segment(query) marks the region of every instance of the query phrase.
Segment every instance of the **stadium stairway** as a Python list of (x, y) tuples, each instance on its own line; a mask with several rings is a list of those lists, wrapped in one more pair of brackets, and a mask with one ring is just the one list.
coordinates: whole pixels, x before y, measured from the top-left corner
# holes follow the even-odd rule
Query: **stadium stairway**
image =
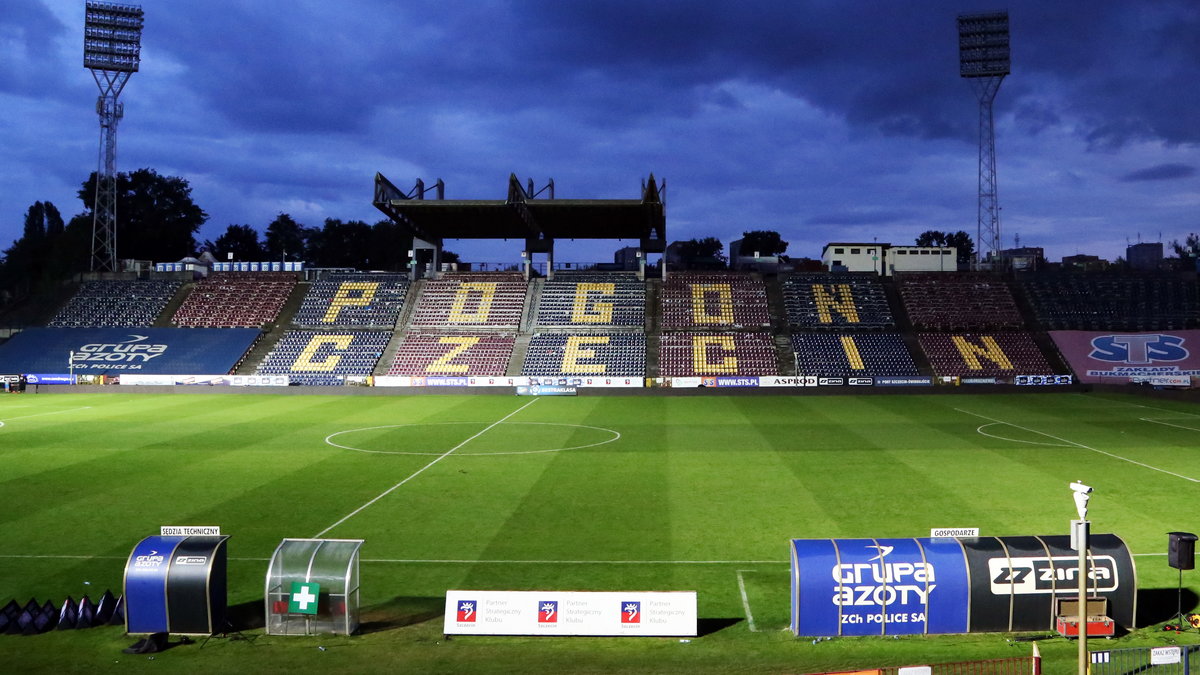
[(658, 377), (660, 372), (660, 322), (662, 281), (659, 277), (655, 279), (645, 279), (645, 310), (644, 331), (646, 340), (645, 365), (645, 378)]
[[(535, 321), (545, 281), (545, 279), (530, 279), (527, 283), (527, 290), (523, 315), (518, 328), (518, 337), (525, 336), (527, 346), (529, 337), (535, 330)], [(519, 364), (516, 374), (520, 372)], [(509, 374), (513, 374), (510, 367)]]
[(764, 278), (763, 282), (766, 290), (767, 301), (771, 323), (770, 329), (775, 347), (778, 374), (782, 376), (793, 376), (797, 375), (795, 354), (790, 335), (790, 329), (782, 285), (780, 278), (776, 275), (768, 279)]
[(373, 375), (386, 375), (406, 334), (410, 328), (412, 319), (420, 296), (423, 292), (425, 283), (424, 279), (419, 279), (411, 282), (405, 297), (404, 305), (396, 320), (392, 335), (373, 371)]
[(659, 376), (660, 372), (660, 351), (659, 336), (654, 336), (646, 335), (646, 341), (645, 364), (645, 377), (650, 378)]
[(281, 308), (273, 326), (267, 328), (283, 327), (292, 325), (295, 316), (303, 304), (303, 299), (310, 289), (311, 283), (307, 281), (299, 281), (293, 288), (290, 295)]
[(425, 283), (424, 279), (419, 279), (411, 283), (405, 297), (405, 301), (401, 311), (397, 318), (394, 330), (396, 333), (407, 332), (410, 328), (411, 321), (416, 308), (418, 299), (423, 292)]
[(1042, 353), (1054, 374), (1074, 373), (1059, 349), (1047, 333), (1043, 331), (1028, 331), (1034, 343)]
[(1074, 373), (1056, 345), (1045, 330), (1045, 328), (1038, 319), (1032, 305), (1020, 284), (1014, 281), (1007, 281), (1012, 296), (1026, 330), (1054, 373)]
[(773, 333), (773, 340), (776, 352), (777, 370), (778, 374), (782, 376), (793, 376), (797, 375), (796, 358), (790, 335), (786, 333)]
[(275, 347), (285, 334), (286, 330), (270, 330), (262, 332), (250, 350), (239, 363), (232, 374), (241, 375), (253, 375), (266, 357)]
[(661, 279), (646, 279), (645, 284), (645, 318), (644, 331), (647, 337), (648, 344), (652, 335), (657, 337), (660, 330), (660, 323), (662, 284)]
[(153, 323), (153, 327), (169, 328), (174, 326), (171, 322), (172, 318), (192, 291), (195, 285), (194, 282), (188, 282), (181, 285), (175, 294), (160, 313)]
[(506, 369), (506, 376), (518, 376), (522, 374), (523, 367), (532, 336), (529, 332), (522, 332), (516, 336), (511, 357)]
[(903, 342), (920, 374), (932, 376), (934, 373), (932, 365), (927, 356), (921, 348), (912, 323), (903, 303), (894, 276), (884, 276), (881, 280), (885, 295), (897, 329), (900, 333)]
[(777, 275), (768, 280), (763, 280), (766, 291), (767, 300), (771, 321), (771, 332), (777, 336), (787, 336), (789, 332), (789, 322), (781, 280)]

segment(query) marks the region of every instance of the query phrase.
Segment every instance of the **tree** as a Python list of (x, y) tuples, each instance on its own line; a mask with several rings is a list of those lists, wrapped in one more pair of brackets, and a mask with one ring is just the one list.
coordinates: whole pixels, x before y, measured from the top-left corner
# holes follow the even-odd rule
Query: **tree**
[(922, 233), (916, 238), (915, 246), (942, 246), (946, 245), (946, 233), (939, 231), (929, 230)]
[(362, 270), (375, 268), (371, 227), (363, 221), (354, 221), (344, 222), (339, 219), (329, 218), (325, 220), (323, 228), (309, 236), (306, 261), (317, 267), (350, 267)]
[(783, 240), (778, 232), (766, 230), (756, 230), (744, 232), (740, 251), (742, 255), (753, 255), (756, 251), (762, 256), (771, 256), (780, 255), (786, 252), (789, 243)]
[[(128, 173), (119, 173), (116, 179), (117, 197), (117, 255), (122, 258), (163, 261), (176, 260), (195, 253), (197, 246), (195, 235), (209, 216), (191, 199), (191, 186), (181, 177), (163, 176), (152, 169), (144, 168)], [(96, 174), (94, 171), (77, 194), (85, 206), (87, 219), (91, 221), (96, 187)]]
[(946, 245), (955, 247), (957, 255), (956, 258), (958, 263), (965, 263), (971, 261), (974, 256), (975, 251), (973, 239), (964, 231), (960, 231), (947, 235), (946, 241)]
[(969, 234), (961, 230), (952, 234), (933, 230), (922, 232), (916, 239), (916, 246), (950, 246), (956, 248), (956, 258), (958, 263), (967, 263), (974, 257), (974, 243)]
[(723, 244), (713, 236), (702, 239), (693, 239), (673, 244), (676, 248), (681, 264), (687, 269), (725, 269), (728, 260), (723, 253)]
[(267, 257), (272, 260), (277, 259), (305, 260), (308, 253), (307, 246), (309, 239), (315, 235), (317, 230), (305, 227), (296, 221), (288, 214), (281, 212), (268, 226), (266, 230), (265, 242)]
[(398, 224), (388, 219), (384, 219), (377, 222), (372, 226), (371, 237), (373, 253), (372, 258), (372, 265), (374, 269), (390, 271), (405, 271), (409, 260), (408, 253), (413, 247), (413, 237)]
[(226, 259), (231, 253), (234, 259), (244, 261), (262, 261), (267, 259), (265, 249), (259, 238), (259, 234), (252, 226), (232, 224), (227, 227), (226, 232), (218, 237), (215, 242), (209, 241), (204, 242), (204, 248), (214, 255), (218, 260)]
[(1170, 245), (1179, 258), (1195, 260), (1200, 257), (1200, 237), (1195, 233), (1189, 233), (1182, 244), (1177, 240), (1173, 240)]
[(65, 227), (58, 209), (50, 202), (38, 201), (29, 207), (25, 215), (22, 237), (3, 252), (3, 261), (0, 265), (0, 286), (8, 297), (22, 297), (41, 284), (55, 281), (70, 273), (70, 260), (78, 247), (69, 245), (64, 236)]

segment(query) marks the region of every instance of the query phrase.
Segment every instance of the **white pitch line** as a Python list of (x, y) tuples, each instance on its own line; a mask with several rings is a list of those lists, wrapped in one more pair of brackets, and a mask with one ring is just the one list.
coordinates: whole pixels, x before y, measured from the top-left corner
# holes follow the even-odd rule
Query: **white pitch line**
[[(1195, 417), (1200, 417), (1200, 414), (1191, 413), (1153, 406), (1146, 405), (1142, 404), (1132, 403), (1125, 401), (1114, 401), (1110, 399), (1103, 399), (1116, 405), (1141, 408), (1150, 410), (1154, 410), (1173, 413), (1181, 415), (1185, 415)], [(1077, 396), (1086, 397), (1085, 394), (1076, 393), (1073, 395)]]
[(59, 410), (47, 412), (37, 412), (33, 414), (23, 414), (23, 416), (15, 417), (8, 417), (1, 421), (3, 422), (11, 422), (15, 419), (28, 419), (32, 417), (43, 417), (48, 415), (46, 414), (61, 414), (67, 412), (73, 412), (85, 410), (91, 410), (91, 406), (82, 406), (84, 407), (72, 408), (67, 408), (67, 410)]
[[(510, 560), (434, 559), (385, 559), (363, 558), (362, 563), (413, 564), (458, 564), (471, 565), (478, 564), (517, 565), (712, 565), (738, 565), (791, 564), (786, 560)], [(128, 556), (61, 554), (0, 554), (0, 559), (101, 559), (125, 560)], [(268, 557), (228, 557), (232, 561), (268, 561)], [(1140, 554), (1143, 555), (1167, 555), (1163, 554)]]
[(1196, 431), (1200, 431), (1200, 429), (1179, 424), (1174, 424), (1158, 419), (1148, 418), (1142, 417), (1144, 418), (1138, 418), (1142, 421), (1186, 430)]
[(476, 564), (551, 565), (706, 565), (791, 564), (786, 560), (482, 560), (460, 559), (363, 559), (362, 562), (406, 564)]
[(989, 433), (984, 431), (984, 429), (995, 424), (1003, 424), (1007, 426), (1007, 423), (990, 423), (988, 424), (980, 425), (976, 430), (979, 434), (999, 440), (1024, 443), (1035, 445), (1039, 445), (1047, 447), (1073, 447), (1073, 446), (1057, 443), (1048, 443), (1010, 438)]
[(743, 572), (752, 572), (755, 570), (737, 570), (736, 574), (737, 576), (739, 590), (745, 614), (747, 618), (749, 630), (752, 632), (759, 632), (753, 617), (748, 599), (743, 576)]
[[(361, 563), (400, 564), (460, 564), (464, 565), (485, 564), (508, 565), (700, 565), (740, 565), (791, 564), (786, 560), (481, 560), (459, 559), (385, 559), (363, 558)], [(52, 559), (75, 560), (127, 560), (126, 556), (61, 554), (0, 554), (0, 559)], [(269, 557), (228, 557), (229, 561), (269, 561)], [(1166, 556), (1166, 552), (1131, 553), (1133, 557)], [(738, 570), (740, 586), (740, 573), (755, 570)]]
[(1040, 431), (1019, 425), (958, 408), (954, 408), (956, 411), (991, 421), (996, 423), (1005, 424), (1033, 433), (1042, 435), (1072, 446), (1090, 451), (1133, 464), (1155, 471), (1167, 474), (1195, 483), (1200, 483), (1200, 479), (1190, 477), (1105, 451), (1094, 448)]
[(535, 396), (529, 402), (488, 426), (474, 435), (437, 457), (423, 467), (379, 495), (364, 504), (330, 526), (313, 536), (313, 538), (320, 538), (325, 534), (359, 513), (394, 491), (470, 442), (523, 410), (538, 400)]

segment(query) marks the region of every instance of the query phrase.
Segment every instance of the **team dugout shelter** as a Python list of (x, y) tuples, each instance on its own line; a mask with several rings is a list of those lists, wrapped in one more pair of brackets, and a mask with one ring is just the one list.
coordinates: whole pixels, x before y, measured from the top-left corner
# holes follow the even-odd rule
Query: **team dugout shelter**
[(281, 541), (271, 558), (265, 584), (266, 634), (276, 635), (353, 634), (359, 625), (359, 551), (363, 543), (362, 539), (301, 539), (289, 538)]
[[(373, 205), (413, 237), (411, 278), (434, 277), (441, 268), (443, 243), (447, 239), (519, 240), (524, 242), (522, 256), (527, 279), (534, 255), (546, 255), (548, 276), (554, 274), (554, 241), (566, 239), (637, 240), (643, 266), (648, 254), (663, 254), (666, 244), (664, 191), (652, 173), (643, 183), (640, 199), (559, 199), (555, 197), (553, 180), (536, 192), (532, 181), (523, 187), (515, 174), (510, 174), (506, 198), (502, 200), (448, 200), (444, 198), (444, 183), (439, 179), (432, 190), (427, 190), (421, 179), (406, 194), (381, 174), (376, 173)], [(425, 198), (431, 191), (433, 198)]]

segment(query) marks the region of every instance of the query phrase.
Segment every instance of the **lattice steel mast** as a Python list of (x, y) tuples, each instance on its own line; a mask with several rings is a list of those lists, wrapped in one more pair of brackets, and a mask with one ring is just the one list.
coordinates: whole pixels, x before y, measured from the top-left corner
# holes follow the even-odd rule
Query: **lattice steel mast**
[(1007, 11), (984, 14), (961, 15), (957, 18), (960, 55), (960, 76), (971, 80), (979, 102), (978, 214), (975, 268), (979, 268), (984, 252), (1001, 268), (1000, 256), (1002, 251), (1000, 218), (997, 189), (993, 103), (1004, 77), (1010, 73), (1009, 22)]
[(90, 270), (95, 271), (116, 271), (116, 137), (118, 124), (123, 115), (123, 105), (118, 98), (130, 76), (140, 68), (140, 43), (143, 24), (143, 10), (138, 6), (88, 0), (86, 4), (84, 43), (84, 66), (91, 71), (100, 91), (96, 106), (100, 121), (100, 145), (94, 204), (93, 239)]

